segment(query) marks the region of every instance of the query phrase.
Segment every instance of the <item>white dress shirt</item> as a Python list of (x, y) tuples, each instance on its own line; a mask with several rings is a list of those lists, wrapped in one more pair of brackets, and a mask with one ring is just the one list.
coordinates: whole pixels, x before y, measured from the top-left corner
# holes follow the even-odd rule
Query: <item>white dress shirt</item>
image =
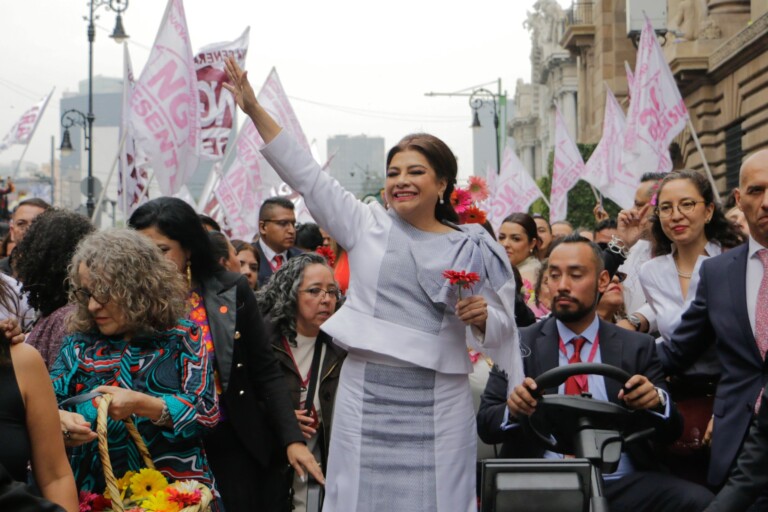
[(757, 253), (760, 249), (766, 249), (756, 241), (750, 235), (748, 245), (748, 255), (745, 278), (746, 280), (746, 292), (747, 310), (752, 331), (755, 332), (755, 322), (756, 324), (755, 312), (758, 295), (764, 272), (763, 265)]
[(282, 265), (287, 261), (287, 250), (280, 253), (277, 253), (273, 250), (259, 238), (258, 243), (263, 255), (268, 262), (270, 266), (270, 268), (274, 268), (275, 262), (274, 258), (278, 255), (282, 256)]

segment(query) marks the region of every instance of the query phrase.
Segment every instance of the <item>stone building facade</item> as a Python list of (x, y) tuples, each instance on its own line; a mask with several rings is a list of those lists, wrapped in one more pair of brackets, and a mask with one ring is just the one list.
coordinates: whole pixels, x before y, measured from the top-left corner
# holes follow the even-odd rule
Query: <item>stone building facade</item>
[[(666, 35), (660, 36), (664, 51), (690, 113), (693, 125), (701, 141), (703, 150), (721, 193), (726, 193), (737, 184), (739, 168), (744, 157), (757, 150), (768, 147), (768, 53), (763, 50), (768, 43), (768, 0), (669, 0), (667, 22)], [(560, 44), (576, 59), (578, 90), (577, 138), (579, 142), (596, 143), (600, 140), (606, 84), (626, 107), (627, 85), (624, 60), (634, 68), (636, 52), (631, 39), (627, 36), (626, 17), (626, 0), (598, 0), (591, 2), (577, 0), (567, 12)], [(680, 151), (676, 159), (676, 166), (703, 170), (703, 161), (687, 128), (675, 139)]]
[(556, 0), (537, 0), (524, 25), (531, 34), (531, 83), (526, 83), (519, 79), (516, 85), (514, 99), (514, 116), (507, 124), (507, 136), (514, 137), (517, 154), (530, 174), (537, 179), (547, 172), (548, 156), (554, 145), (554, 113), (556, 107), (560, 109), (572, 136), (576, 136), (578, 123), (578, 78), (576, 57), (560, 44), (566, 25), (567, 11), (563, 10)]

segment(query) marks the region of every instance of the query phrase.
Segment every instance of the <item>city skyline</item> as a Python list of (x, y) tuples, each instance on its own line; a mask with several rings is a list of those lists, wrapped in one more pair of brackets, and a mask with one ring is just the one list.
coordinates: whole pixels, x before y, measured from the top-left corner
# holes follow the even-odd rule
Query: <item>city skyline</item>
[[(300, 3), (302, 16), (296, 16), (296, 5), (268, 4), (258, 9), (241, 0), (225, 0), (214, 9), (188, 0), (185, 7), (194, 50), (212, 42), (235, 39), (250, 21), (252, 31), (247, 65), (253, 84), (260, 84), (273, 66), (277, 68), (309, 141), (316, 140), (323, 160), (326, 139), (338, 134), (361, 134), (384, 137), (387, 148), (408, 132), (427, 131), (444, 138), (459, 158), (462, 177), (473, 173), (471, 113), (465, 97), (425, 97), (429, 91), (452, 92), (501, 78), (504, 89), (512, 95), (517, 78), (530, 79), (529, 35), (522, 25), (534, 2), (489, 2), (474, 16), (467, 16), (466, 9), (425, 1), (398, 10), (397, 3), (371, 17), (357, 3), (339, 0), (321, 5)], [(64, 0), (55, 3), (34, 0), (10, 3), (0, 40), (5, 47), (24, 50), (7, 53), (5, 72), (0, 73), (0, 132), (5, 133), (26, 109), (53, 87), (57, 89), (23, 160), (39, 164), (50, 161), (50, 135), (60, 142), (61, 133), (58, 104), (63, 92), (76, 92), (79, 81), (87, 77), (86, 4)], [(133, 2), (123, 16), (136, 73), (144, 67), (165, 7), (165, 2)], [(114, 24), (114, 13), (100, 8), (94, 47), (94, 76), (122, 77), (122, 48), (108, 38)], [(0, 154), (0, 162), (9, 163), (20, 158), (23, 147), (14, 147)], [(38, 34), (53, 34), (47, 42)], [(276, 21), (259, 26), (259, 19)], [(494, 31), (487, 28), (492, 23), (499, 27)], [(33, 19), (36, 30), (28, 30)]]

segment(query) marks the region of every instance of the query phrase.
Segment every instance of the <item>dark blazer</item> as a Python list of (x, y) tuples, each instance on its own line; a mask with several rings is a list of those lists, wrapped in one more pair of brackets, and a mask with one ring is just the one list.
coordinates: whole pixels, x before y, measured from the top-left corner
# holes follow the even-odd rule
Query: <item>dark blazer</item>
[[(543, 456), (544, 450), (532, 437), (520, 428), (515, 428), (505, 431), (501, 430), (506, 405), (507, 378), (494, 367), (490, 374), (477, 415), (478, 434), (483, 441), (489, 444), (502, 444), (500, 458), (538, 458)], [(598, 332), (601, 359), (603, 363), (621, 368), (631, 375), (640, 374), (645, 376), (657, 387), (667, 390), (662, 370), (654, 348), (655, 341), (650, 336), (629, 331), (600, 320)], [(521, 346), (530, 350), (530, 355), (523, 358), (525, 375), (534, 378), (559, 365), (559, 338), (555, 318), (550, 318), (520, 330)], [(671, 443), (682, 433), (682, 419), (673, 403), (670, 403), (670, 418), (658, 422), (655, 440), (661, 443)], [(636, 442), (626, 448), (638, 469), (652, 469), (658, 466), (652, 455), (652, 450), (648, 443)], [(624, 384), (610, 379), (604, 379), (609, 402), (623, 404), (618, 399), (618, 394)], [(543, 391), (550, 394), (556, 394), (558, 390), (554, 388)]]
[(681, 318), (681, 322), (671, 337), (670, 342), (658, 344), (658, 354), (665, 371), (672, 374), (681, 372), (690, 365), (714, 343), (722, 370), (713, 406), (714, 426), (708, 480), (711, 485), (721, 485), (725, 480), (737, 456), (753, 416), (754, 405), (765, 383), (765, 370), (749, 321), (746, 298), (746, 272), (748, 243), (704, 261), (701, 266), (699, 283), (694, 300)]
[[(270, 263), (265, 257), (259, 242), (253, 244), (256, 248), (259, 255), (259, 263), (258, 284), (259, 288), (267, 284), (273, 273)], [(290, 259), (303, 252), (295, 248), (290, 248), (287, 252), (287, 259)]]
[(299, 429), (284, 376), (270, 345), (268, 331), (258, 310), (253, 291), (249, 288), (246, 278), (239, 273), (221, 272), (202, 283), (204, 301), (214, 346), (216, 365), (222, 387), (221, 399), (226, 416), (252, 460), (263, 467), (267, 467), (274, 462), (276, 457), (285, 456), (284, 448), (292, 442), (305, 442)]
[[(340, 376), (342, 363), (346, 356), (346, 352), (332, 343), (331, 338), (325, 332), (321, 331), (318, 337), (326, 348), (324, 357), (321, 363), (320, 380), (317, 391), (323, 418), (322, 425), (317, 434), (321, 443), (324, 467), (326, 467), (332, 424), (334, 402)], [(300, 403), (301, 387), (301, 377), (297, 371), (291, 355), (286, 351), (282, 342), (282, 335), (272, 328), (271, 339), (272, 347), (284, 373), (294, 409), (298, 409)]]
[(748, 436), (739, 455), (734, 469), (727, 482), (714, 501), (705, 511), (709, 512), (739, 512), (748, 509), (768, 487), (768, 473), (765, 469), (768, 464), (768, 399), (764, 390), (760, 410), (757, 416), (753, 419)]

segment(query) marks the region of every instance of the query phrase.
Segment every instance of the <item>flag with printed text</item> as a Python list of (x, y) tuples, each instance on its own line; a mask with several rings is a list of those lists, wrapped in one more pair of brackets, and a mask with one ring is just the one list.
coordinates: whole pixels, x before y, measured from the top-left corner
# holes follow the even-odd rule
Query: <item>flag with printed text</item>
[(182, 0), (168, 0), (167, 7), (148, 60), (139, 78), (136, 82), (132, 96), (130, 121), (137, 148), (145, 152), (163, 194), (172, 195), (180, 190), (197, 168), (200, 142), (199, 96), (197, 78), (183, 4)]
[(623, 168), (634, 176), (636, 184), (643, 173), (651, 172), (668, 172), (673, 168), (668, 148), (673, 139), (685, 128), (689, 114), (649, 19), (647, 17), (640, 38), (634, 76), (632, 82), (631, 91), (632, 95), (628, 113), (621, 162)]

